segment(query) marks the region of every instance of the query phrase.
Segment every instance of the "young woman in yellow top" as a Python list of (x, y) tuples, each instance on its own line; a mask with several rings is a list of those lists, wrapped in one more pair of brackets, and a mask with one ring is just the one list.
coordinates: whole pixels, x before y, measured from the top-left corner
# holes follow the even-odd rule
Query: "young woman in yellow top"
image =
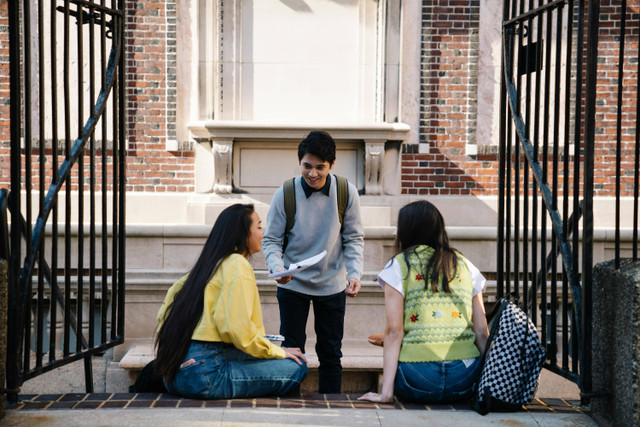
[(157, 355), (154, 364), (156, 373), (162, 375), (166, 388), (170, 393), (192, 398), (220, 399), (283, 395), (298, 391), (300, 384), (307, 374), (306, 358), (298, 348), (280, 348), (266, 339), (255, 276), (247, 257), (260, 251), (263, 232), (259, 216), (251, 204), (236, 204), (227, 208), (219, 215), (196, 263), (192, 270), (169, 289), (158, 315), (159, 326), (155, 342)]

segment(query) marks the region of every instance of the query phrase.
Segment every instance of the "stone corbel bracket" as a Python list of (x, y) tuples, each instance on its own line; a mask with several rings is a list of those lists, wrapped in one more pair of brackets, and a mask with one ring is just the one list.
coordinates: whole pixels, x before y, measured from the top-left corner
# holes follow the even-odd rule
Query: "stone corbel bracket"
[(233, 147), (233, 139), (213, 139), (212, 141), (212, 150), (214, 159), (215, 171), (215, 175), (213, 189), (214, 192), (220, 194), (230, 194), (232, 191), (232, 169)]
[(385, 195), (383, 177), (390, 172), (385, 170), (385, 157), (386, 143), (392, 141), (399, 142), (406, 141), (411, 127), (403, 123), (328, 124), (281, 124), (238, 121), (204, 121), (190, 124), (189, 129), (195, 142), (195, 162), (196, 192), (201, 193), (213, 192), (220, 194), (230, 194), (233, 188), (233, 154), (235, 141), (284, 141), (299, 142), (311, 130), (321, 130), (329, 132), (336, 141), (362, 141), (364, 148), (364, 195)]
[(209, 193), (213, 192), (215, 178), (214, 174), (215, 168), (215, 163), (211, 140), (207, 138), (194, 138), (195, 168), (195, 191), (198, 193)]
[(385, 140), (365, 140), (365, 195), (383, 195), (383, 165), (385, 150)]
[(233, 138), (203, 138), (199, 137), (194, 139), (195, 155), (195, 191), (198, 193), (203, 193), (232, 194), (232, 180)]

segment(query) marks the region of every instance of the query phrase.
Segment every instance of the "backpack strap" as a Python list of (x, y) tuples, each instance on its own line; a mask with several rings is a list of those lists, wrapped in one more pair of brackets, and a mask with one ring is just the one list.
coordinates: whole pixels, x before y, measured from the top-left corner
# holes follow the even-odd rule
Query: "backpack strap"
[(292, 178), (284, 182), (283, 186), (284, 196), (284, 205), (286, 218), (286, 222), (284, 234), (283, 239), (283, 253), (288, 243), (288, 236), (290, 231), (294, 224), (295, 220), (296, 207), (295, 192), (295, 178)]
[(348, 195), (349, 191), (348, 186), (348, 180), (344, 177), (336, 175), (337, 185), (337, 200), (339, 220), (341, 225), (343, 224), (343, 218), (347, 208), (348, 202)]
[(485, 348), (481, 355), (480, 364), (480, 373), (483, 369), (489, 349), (497, 334), (499, 329), (500, 318), (501, 318), (503, 312), (510, 303), (510, 301), (504, 298), (502, 298), (494, 303), (493, 308), (486, 314), (488, 327), (489, 327), (489, 336), (486, 343)]

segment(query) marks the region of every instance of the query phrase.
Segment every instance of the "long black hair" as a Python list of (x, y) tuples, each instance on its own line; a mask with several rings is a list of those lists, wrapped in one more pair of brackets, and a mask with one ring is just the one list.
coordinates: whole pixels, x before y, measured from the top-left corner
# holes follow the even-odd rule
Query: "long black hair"
[(428, 262), (424, 273), (425, 289), (431, 284), (432, 292), (438, 292), (438, 278), (442, 277), (443, 290), (450, 294), (449, 282), (455, 275), (458, 264), (456, 251), (449, 246), (449, 240), (446, 232), (444, 220), (438, 209), (431, 203), (423, 200), (414, 202), (406, 205), (399, 210), (396, 240), (396, 253), (403, 253), (409, 271), (409, 258), (411, 254), (416, 252), (417, 246), (424, 245), (431, 247), (434, 251)]
[(235, 204), (223, 210), (218, 217), (210, 233), (199, 257), (181, 289), (175, 296), (173, 303), (166, 310), (164, 320), (157, 333), (155, 341), (156, 357), (154, 364), (156, 373), (164, 376), (168, 383), (172, 381), (188, 350), (193, 332), (202, 315), (204, 300), (204, 292), (207, 284), (225, 258), (234, 253), (245, 255), (248, 251), (247, 244), (247, 239), (251, 225), (254, 208), (253, 204)]

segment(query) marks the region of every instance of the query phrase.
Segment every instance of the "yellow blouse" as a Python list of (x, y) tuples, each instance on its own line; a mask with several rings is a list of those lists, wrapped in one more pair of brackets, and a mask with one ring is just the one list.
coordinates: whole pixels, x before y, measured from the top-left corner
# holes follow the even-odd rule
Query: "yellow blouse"
[[(271, 343), (265, 336), (262, 314), (254, 272), (248, 260), (240, 254), (232, 254), (224, 260), (205, 288), (204, 305), (202, 316), (192, 335), (192, 340), (230, 343), (244, 352), (258, 358), (267, 359), (284, 359), (285, 354), (283, 349)], [(163, 323), (167, 310), (186, 280), (188, 273), (171, 286), (157, 315), (159, 326)]]

